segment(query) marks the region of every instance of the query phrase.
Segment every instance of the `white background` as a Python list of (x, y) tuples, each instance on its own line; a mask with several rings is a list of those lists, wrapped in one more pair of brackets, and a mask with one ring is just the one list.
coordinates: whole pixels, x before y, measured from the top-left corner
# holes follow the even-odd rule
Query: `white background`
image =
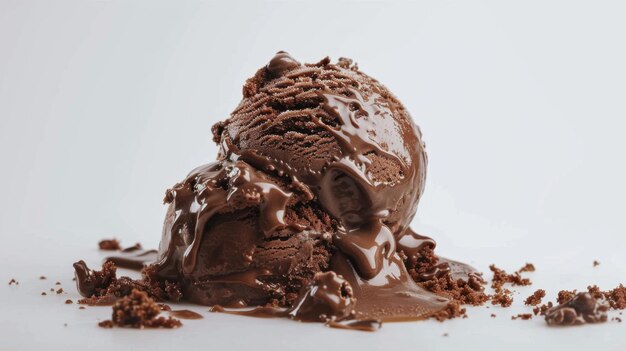
[[(521, 300), (537, 288), (545, 288), (551, 300), (559, 289), (583, 289), (590, 283), (609, 289), (626, 280), (624, 215), (626, 128), (626, 6), (620, 1), (534, 1), (312, 2), (103, 1), (0, 1), (0, 311), (0, 350), (83, 349), (148, 349), (168, 345), (191, 349), (278, 349), (304, 342), (303, 349), (358, 346), (366, 348), (440, 349), (521, 349), (532, 346), (542, 349), (626, 349), (626, 322), (557, 330), (545, 326), (544, 320), (512, 321), (510, 315), (526, 311)], [(211, 143), (210, 125), (227, 117), (240, 99), (242, 83), (279, 50), (286, 50), (302, 62), (316, 62), (325, 56), (353, 58), (365, 72), (385, 83), (405, 104), (424, 133), (430, 158), (427, 186), (414, 225), (420, 232), (436, 237), (440, 254), (469, 262), (485, 272), (491, 262), (512, 271), (528, 261), (536, 264), (533, 287), (520, 289), (513, 309), (470, 309), (468, 320), (387, 324), (377, 333), (348, 332), (281, 320), (265, 320), (209, 314), (204, 307), (195, 308), (207, 317), (173, 331), (103, 330), (94, 323), (109, 316), (109, 308), (78, 310), (76, 305), (63, 305), (64, 299), (78, 297), (71, 283), (71, 262), (81, 258), (96, 266), (101, 258), (94, 246), (102, 237), (118, 237), (128, 246), (138, 241), (151, 248), (158, 244), (165, 207), (160, 203), (165, 189), (184, 177), (191, 168), (215, 159), (216, 146)], [(39, 296), (59, 279), (69, 293), (62, 296)], [(20, 286), (7, 286), (11, 277), (20, 280)], [(594, 258), (602, 265), (592, 267)]]

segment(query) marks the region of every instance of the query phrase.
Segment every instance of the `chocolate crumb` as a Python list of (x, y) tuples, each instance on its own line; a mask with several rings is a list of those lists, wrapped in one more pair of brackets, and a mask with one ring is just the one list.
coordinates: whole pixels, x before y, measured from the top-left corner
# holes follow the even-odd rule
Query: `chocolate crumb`
[(439, 263), (439, 258), (435, 255), (432, 247), (426, 247), (416, 256), (406, 257), (405, 264), (407, 270), (413, 279), (419, 285), (425, 289), (436, 294), (445, 296), (462, 304), (470, 304), (476, 306), (482, 305), (490, 298), (484, 292), (484, 279), (477, 273), (472, 273), (468, 274), (466, 279), (457, 279), (453, 278), (448, 263), (443, 264)]
[(99, 247), (100, 250), (111, 251), (116, 251), (121, 250), (121, 247), (119, 241), (115, 239), (103, 239), (98, 243)]
[(73, 304), (73, 301), (71, 299), (67, 299), (65, 302), (65, 304)]
[(8, 284), (9, 285), (19, 285), (19, 282), (17, 280), (13, 279), (11, 279)]
[(465, 318), (467, 317), (465, 308), (461, 308), (461, 304), (457, 301), (453, 300), (447, 304), (446, 308), (436, 313), (431, 317), (441, 322), (446, 320), (455, 318), (460, 317)]
[(110, 320), (104, 320), (106, 321), (99, 322), (98, 325), (99, 326), (103, 328), (112, 328), (114, 327), (114, 323)]
[(79, 309), (83, 310), (87, 308), (83, 306), (81, 306), (80, 305)]
[(618, 317), (614, 317), (610, 320), (615, 321), (621, 323), (622, 321), (622, 319)]
[(512, 316), (511, 319), (514, 320), (520, 319), (523, 320), (528, 320), (532, 318), (532, 314), (528, 313), (524, 314), (519, 314), (515, 316)]
[(534, 315), (545, 315), (545, 314), (547, 311), (548, 310), (554, 306), (552, 302), (550, 301), (546, 304), (544, 304), (540, 306), (533, 308), (533, 311)]
[(492, 312), (491, 317), (492, 318), (496, 318), (496, 314), (493, 314)]
[(54, 288), (50, 288), (50, 292), (55, 292)]
[(58, 294), (61, 294), (65, 291), (61, 288), (57, 289), (59, 290), (56, 290), (57, 295)]
[(525, 300), (525, 304), (528, 305), (532, 306), (536, 306), (541, 303), (542, 299), (546, 294), (545, 290), (541, 289), (538, 289), (530, 296)]
[(593, 263), (593, 267), (596, 267), (600, 265), (600, 262), (596, 260), (594, 260)]
[(511, 297), (512, 293), (510, 290), (506, 289), (502, 290), (502, 288), (500, 291), (496, 292), (496, 294), (491, 296), (491, 301), (492, 305), (499, 305), (503, 307), (510, 307), (513, 301), (513, 298)]
[(578, 325), (588, 323), (597, 323), (606, 322), (607, 318), (607, 313), (609, 306), (604, 301), (595, 299), (590, 293), (586, 292), (578, 293), (569, 300), (557, 306), (552, 308), (546, 312), (545, 319), (548, 325), (554, 325), (565, 326)]
[(560, 304), (562, 304), (570, 300), (576, 295), (577, 291), (575, 290), (562, 290), (558, 292), (557, 301)]
[(448, 333), (444, 333), (442, 336), (444, 337), (448, 337), (450, 335)]
[(41, 280), (45, 280), (48, 279), (44, 276), (40, 276), (39, 279)]
[(626, 287), (624, 287), (622, 283), (617, 287), (609, 291), (605, 294), (606, 299), (608, 300), (611, 307), (615, 309), (619, 309), (621, 310), (626, 309)]
[(505, 283), (509, 283), (515, 286), (527, 286), (532, 284), (529, 278), (521, 278), (520, 272), (530, 271), (531, 267), (534, 271), (534, 266), (531, 264), (527, 264), (519, 270), (512, 274), (508, 274), (503, 270), (499, 268), (492, 264), (489, 266), (490, 270), (494, 273), (492, 280), (492, 288), (497, 292), (501, 291)]
[(44, 296), (48, 294), (46, 292), (42, 292), (41, 295)]
[(114, 326), (138, 328), (143, 328), (147, 327), (154, 328), (176, 328), (182, 325), (180, 321), (171, 317), (158, 317), (161, 309), (159, 305), (154, 300), (149, 297), (147, 293), (133, 288), (130, 294), (117, 301), (112, 308), (112, 320), (99, 323), (100, 326), (107, 328)]
[(54, 284), (57, 285), (61, 285), (61, 282), (58, 281)]
[(531, 263), (527, 263), (517, 271), (517, 273), (528, 272), (534, 272), (535, 270), (535, 266)]

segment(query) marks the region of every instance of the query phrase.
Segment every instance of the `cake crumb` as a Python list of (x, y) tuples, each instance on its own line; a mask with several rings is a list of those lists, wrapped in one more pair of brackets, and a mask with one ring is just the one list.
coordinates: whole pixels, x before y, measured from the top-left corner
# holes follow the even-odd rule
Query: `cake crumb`
[(58, 281), (54, 284), (57, 285), (61, 285), (61, 282)]
[(576, 295), (577, 291), (578, 290), (562, 290), (558, 292), (557, 300), (558, 304), (562, 304), (570, 300)]
[(111, 251), (116, 251), (121, 250), (120, 242), (116, 239), (102, 239), (98, 244), (100, 250)]
[(519, 270), (512, 274), (509, 274), (505, 271), (499, 268), (493, 264), (488, 267), (493, 273), (492, 283), (492, 287), (496, 292), (500, 292), (503, 288), (504, 284), (509, 283), (515, 286), (527, 286), (533, 283), (527, 278), (523, 278), (520, 274), (520, 272), (525, 272), (530, 271), (530, 268), (534, 270), (534, 266), (531, 264), (527, 264)]
[(457, 301), (453, 300), (447, 304), (446, 308), (434, 314), (432, 317), (438, 321), (442, 322), (446, 320), (460, 317), (465, 318), (467, 317), (465, 308), (461, 308), (461, 304)]
[(491, 317), (492, 318), (496, 318), (496, 314), (493, 314), (492, 312)]
[(106, 321), (99, 322), (98, 325), (99, 326), (103, 328), (112, 328), (114, 327), (114, 323), (110, 320), (104, 320)]
[(79, 309), (83, 310), (87, 308), (83, 306), (79, 306)]
[(12, 278), (9, 282), (8, 285), (19, 285), (19, 282), (16, 280)]
[(600, 265), (600, 262), (596, 260), (594, 260), (593, 263), (593, 267), (596, 267)]
[(65, 304), (73, 304), (73, 301), (71, 299), (67, 299), (65, 302)]
[(511, 319), (514, 320), (520, 319), (523, 320), (528, 320), (532, 318), (532, 314), (528, 313), (524, 314), (519, 314), (515, 316), (512, 316)]
[(534, 315), (545, 315), (546, 312), (553, 307), (555, 306), (553, 304), (550, 300), (549, 302), (540, 306), (533, 308), (533, 311)]
[(492, 305), (499, 305), (502, 307), (508, 307), (512, 305), (513, 299), (510, 295), (513, 293), (510, 290), (506, 289), (498, 291), (495, 295), (492, 295), (491, 300)]
[(42, 292), (41, 295), (44, 296), (48, 294), (46, 292)]
[(38, 278), (41, 280), (46, 280), (47, 279), (45, 275), (44, 277), (43, 275)]
[(450, 335), (448, 333), (444, 333), (442, 336), (444, 337), (448, 337)]
[(57, 291), (56, 289), (56, 294), (61, 294), (65, 291), (61, 288), (60, 287)]
[(542, 299), (546, 294), (545, 290), (541, 289), (538, 289), (530, 296), (525, 300), (525, 304), (531, 306), (536, 306), (541, 303)]
[(531, 263), (527, 263), (517, 271), (517, 273), (530, 272), (534, 272), (535, 270), (535, 266)]
[(116, 302), (112, 308), (112, 319), (109, 321), (104, 321), (98, 324), (102, 327), (107, 328), (115, 326), (138, 328), (176, 328), (183, 325), (180, 321), (171, 317), (158, 317), (161, 308), (153, 299), (149, 297), (147, 293), (134, 288), (129, 295), (125, 296)]
[(618, 317), (614, 317), (610, 320), (615, 321), (621, 323), (622, 321), (622, 319)]

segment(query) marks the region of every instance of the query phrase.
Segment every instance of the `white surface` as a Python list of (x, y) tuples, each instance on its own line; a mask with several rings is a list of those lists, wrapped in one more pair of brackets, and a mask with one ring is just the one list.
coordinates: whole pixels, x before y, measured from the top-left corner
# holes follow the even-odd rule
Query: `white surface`
[[(585, 288), (589, 283), (612, 289), (626, 277), (624, 208), (626, 84), (625, 5), (621, 2), (593, 1), (438, 1), (413, 3), (259, 2), (249, 5), (194, 1), (0, 1), (0, 207), (0, 310), (0, 350), (29, 350), (108, 349), (113, 345), (127, 349), (154, 349), (166, 345), (190, 349), (274, 349), (298, 345), (304, 349), (357, 345), (370, 349), (398, 347), (405, 349), (523, 349), (529, 345), (544, 349), (622, 349), (626, 348), (625, 324), (614, 323), (566, 329), (549, 329), (542, 320), (510, 321), (510, 315), (526, 311), (521, 300), (535, 288), (546, 288), (551, 299), (560, 288)], [(354, 57), (362, 69), (390, 87), (406, 105), (424, 132), (430, 158), (427, 187), (414, 226), (437, 239), (440, 254), (470, 262), (483, 271), (492, 262), (512, 271), (528, 260), (537, 266), (533, 287), (521, 289), (514, 309), (469, 309), (470, 318), (442, 323), (432, 322), (387, 324), (377, 333), (348, 332), (281, 320), (264, 320), (212, 314), (172, 331), (103, 330), (95, 326), (96, 320), (108, 317), (108, 308), (81, 310), (62, 301), (77, 296), (71, 284), (71, 262), (84, 257), (94, 265), (101, 259), (93, 248), (100, 238), (114, 236), (129, 244), (139, 241), (152, 248), (158, 244), (163, 213), (162, 192), (196, 166), (214, 159), (216, 147), (210, 142), (210, 125), (227, 116), (239, 100), (242, 82), (279, 50), (286, 50), (302, 61), (314, 62), (326, 55)], [(70, 293), (62, 296), (39, 296), (58, 279)], [(19, 286), (5, 285), (12, 277), (21, 281)], [(592, 269), (594, 258), (603, 264)]]

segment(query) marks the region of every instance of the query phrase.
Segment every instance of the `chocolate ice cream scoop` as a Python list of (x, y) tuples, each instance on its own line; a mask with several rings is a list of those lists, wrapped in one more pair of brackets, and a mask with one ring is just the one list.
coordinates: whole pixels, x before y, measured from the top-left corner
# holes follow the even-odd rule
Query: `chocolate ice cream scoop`
[[(425, 318), (446, 307), (447, 300), (422, 289), (409, 277), (399, 253), (409, 257), (433, 242), (412, 232), (409, 227), (424, 187), (427, 160), (420, 131), (400, 102), (382, 84), (361, 72), (349, 59), (340, 59), (335, 65), (327, 58), (315, 64), (301, 64), (286, 53), (280, 52), (245, 83), (242, 101), (229, 118), (213, 127), (214, 140), (221, 146), (217, 162), (194, 170), (186, 179), (169, 190), (165, 200), (170, 206), (165, 223), (156, 270), (160, 278), (184, 282), (186, 298), (196, 302), (211, 305), (246, 306), (270, 303), (291, 308), (296, 301), (308, 301), (299, 293), (315, 283), (316, 273), (332, 271), (344, 277), (349, 288), (356, 318), (390, 320)], [(307, 314), (316, 312), (312, 306)]]

